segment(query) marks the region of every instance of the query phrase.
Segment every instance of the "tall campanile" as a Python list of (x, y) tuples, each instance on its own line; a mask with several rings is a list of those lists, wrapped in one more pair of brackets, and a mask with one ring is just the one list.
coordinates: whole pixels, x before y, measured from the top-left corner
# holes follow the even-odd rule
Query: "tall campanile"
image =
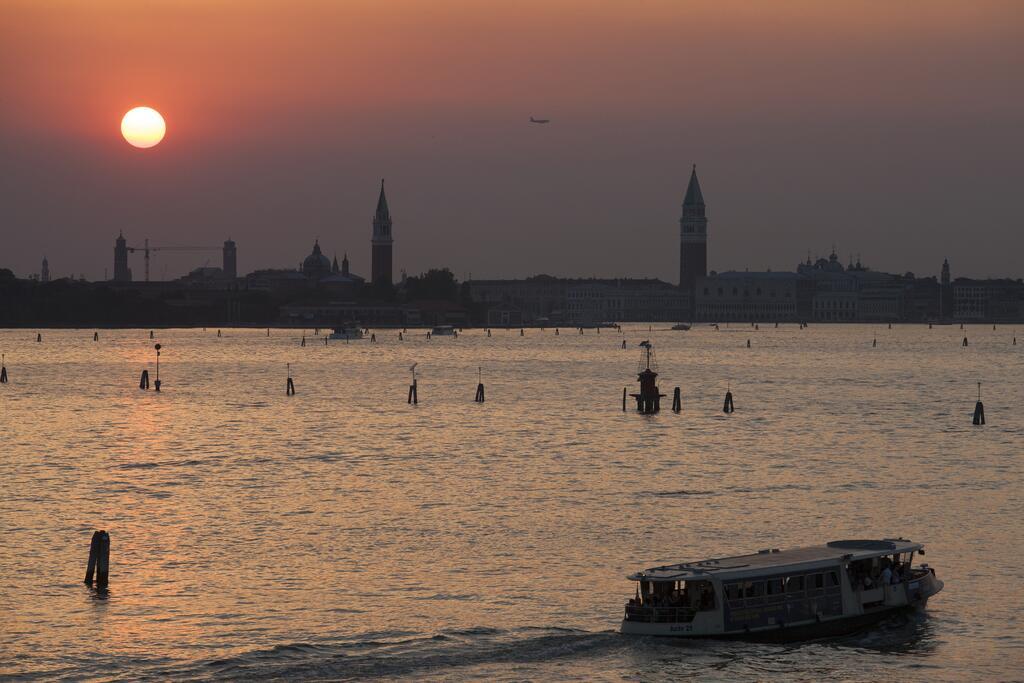
[(371, 265), (371, 280), (373, 284), (384, 283), (390, 286), (393, 282), (392, 257), (393, 242), (392, 233), (392, 224), (384, 189), (384, 182), (382, 178), (378, 202), (373, 222)]
[(697, 278), (707, 276), (707, 224), (706, 209), (694, 164), (682, 207), (682, 215), (680, 221), (680, 287), (690, 292), (692, 300)]

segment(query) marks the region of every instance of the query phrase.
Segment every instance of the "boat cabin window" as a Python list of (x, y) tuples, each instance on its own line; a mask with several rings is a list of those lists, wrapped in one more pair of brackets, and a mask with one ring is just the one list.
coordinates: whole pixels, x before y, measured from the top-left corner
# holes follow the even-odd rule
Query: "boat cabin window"
[(827, 585), (830, 587), (835, 587), (839, 586), (839, 582), (838, 573), (835, 571), (831, 571), (827, 574), (828, 578)]
[(742, 583), (743, 591), (743, 598), (754, 598), (763, 596), (765, 588), (764, 583), (759, 581), (755, 582), (748, 582), (750, 581)]
[(641, 581), (638, 592), (640, 597), (639, 601), (635, 599), (630, 600), (630, 605), (637, 606), (663, 608), (680, 608), (695, 611), (711, 610), (715, 608), (715, 602), (714, 589), (710, 581), (669, 581), (653, 582)]
[(804, 576), (793, 576), (788, 578), (786, 585), (787, 593), (802, 592), (804, 589)]
[(816, 589), (820, 589), (824, 588), (825, 583), (825, 579), (823, 574), (815, 574), (810, 577), (811, 581), (811, 588)]
[(767, 595), (780, 595), (784, 592), (783, 581), (782, 579), (770, 579), (765, 582), (765, 591)]

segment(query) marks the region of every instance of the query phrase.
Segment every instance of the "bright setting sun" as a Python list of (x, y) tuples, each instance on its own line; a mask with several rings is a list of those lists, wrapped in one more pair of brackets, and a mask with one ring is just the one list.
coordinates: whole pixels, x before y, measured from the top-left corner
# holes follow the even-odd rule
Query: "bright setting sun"
[(121, 131), (124, 139), (132, 145), (139, 148), (148, 148), (157, 145), (164, 137), (166, 130), (165, 121), (159, 112), (149, 107), (136, 107), (126, 113), (121, 122)]

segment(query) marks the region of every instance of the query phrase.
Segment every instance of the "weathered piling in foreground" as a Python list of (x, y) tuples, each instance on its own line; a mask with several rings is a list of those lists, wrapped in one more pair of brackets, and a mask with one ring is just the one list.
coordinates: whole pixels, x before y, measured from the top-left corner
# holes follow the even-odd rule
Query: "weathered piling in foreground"
[(37, 337), (36, 341), (37, 343), (42, 341), (41, 334), (42, 333), (37, 333)]
[(627, 388), (625, 387), (623, 388), (622, 401), (622, 411), (626, 413), (627, 407)]
[(962, 343), (962, 347), (968, 347), (968, 338), (965, 336), (963, 339)]
[(370, 341), (371, 343), (375, 343), (376, 342), (376, 338), (375, 333), (371, 333)]
[(875, 338), (873, 339), (872, 348), (877, 347), (877, 338)]
[(290, 364), (291, 363), (287, 363), (287, 368), (286, 396), (295, 396), (295, 388), (294, 384), (293, 379), (290, 372)]
[(270, 337), (270, 328), (267, 328), (266, 331), (266, 336), (269, 337)]
[(99, 341), (99, 337), (98, 332), (99, 331), (95, 332), (94, 333), (93, 341), (95, 342)]
[(751, 348), (751, 341), (748, 337), (747, 343), (746, 341), (746, 346), (747, 348)]
[(415, 363), (409, 368), (412, 375), (412, 383), (409, 387), (408, 400), (408, 404), (418, 404), (418, 394), (417, 387), (416, 368), (419, 363)]
[(723, 412), (727, 414), (732, 413), (735, 411), (733, 397), (731, 390), (727, 390), (725, 397), (723, 408)]
[(521, 328), (520, 332), (520, 336), (525, 336), (525, 332), (524, 328)]
[(559, 328), (556, 328), (555, 333), (556, 336), (560, 335), (559, 334)]
[(8, 375), (7, 370), (5, 364), (5, 353), (0, 356), (0, 383), (8, 383)]
[(158, 342), (154, 347), (156, 351), (156, 375), (154, 383), (154, 388), (156, 392), (160, 392), (161, 382), (159, 375), (159, 371), (160, 353), (162, 346)]
[(621, 347), (622, 349), (626, 349), (627, 347), (626, 341), (624, 338), (622, 341)]
[(978, 426), (985, 425), (984, 407), (981, 398), (981, 382), (978, 382), (978, 400), (975, 407), (973, 418), (973, 425)]
[(398, 337), (399, 341), (403, 341), (403, 333), (401, 332), (399, 332)]
[(485, 392), (484, 385), (482, 381), (482, 367), (478, 367), (478, 383), (475, 398), (475, 402), (479, 403), (483, 403), (485, 400)]
[(306, 345), (306, 339), (304, 334), (301, 339), (300, 345), (301, 347), (305, 347)]
[(140, 378), (139, 387), (141, 390), (145, 390), (149, 389), (150, 383), (148, 370), (144, 369), (141, 374)]
[(153, 330), (150, 330), (149, 335), (149, 339), (154, 339), (154, 334)]
[(109, 582), (109, 559), (110, 541), (109, 534), (104, 530), (97, 530), (92, 536), (86, 574), (84, 584), (92, 586), (95, 575), (95, 586), (97, 590), (106, 590)]
[(673, 412), (678, 413), (681, 411), (681, 392), (680, 387), (674, 387), (673, 400), (672, 408)]

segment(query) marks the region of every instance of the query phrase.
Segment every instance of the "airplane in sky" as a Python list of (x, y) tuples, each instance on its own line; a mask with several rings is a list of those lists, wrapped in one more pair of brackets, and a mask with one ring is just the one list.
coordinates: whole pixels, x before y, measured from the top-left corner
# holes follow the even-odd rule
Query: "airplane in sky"
[(530, 122), (533, 123), (541, 124), (545, 124), (550, 122), (550, 119), (537, 119), (532, 116), (530, 116)]

